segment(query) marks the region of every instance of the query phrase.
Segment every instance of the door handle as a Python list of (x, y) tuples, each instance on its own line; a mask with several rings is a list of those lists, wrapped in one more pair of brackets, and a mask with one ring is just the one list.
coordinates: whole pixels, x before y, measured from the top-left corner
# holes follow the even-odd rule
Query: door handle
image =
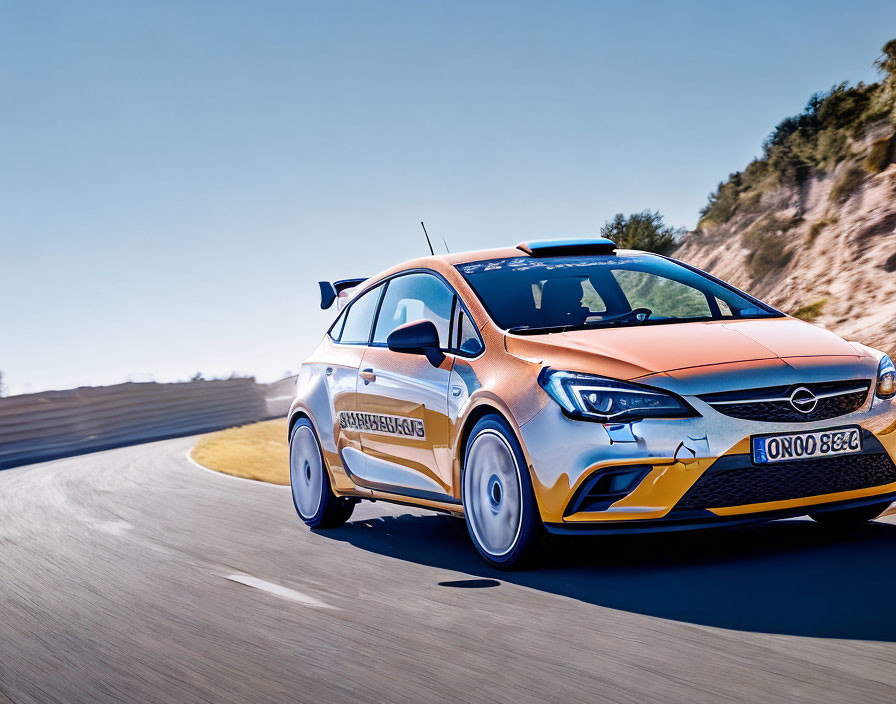
[(359, 372), (360, 378), (364, 381), (365, 385), (376, 380), (376, 376), (372, 369), (365, 369)]

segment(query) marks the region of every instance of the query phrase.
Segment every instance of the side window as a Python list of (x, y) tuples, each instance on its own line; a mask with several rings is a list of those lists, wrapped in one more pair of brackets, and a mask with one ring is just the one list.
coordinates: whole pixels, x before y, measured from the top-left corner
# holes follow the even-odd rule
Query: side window
[(475, 356), (483, 351), (484, 346), (474, 323), (458, 304), (457, 309), (456, 322), (455, 351), (460, 354), (470, 356)]
[(368, 344), (372, 322), (383, 286), (380, 285), (365, 293), (359, 298), (351, 303), (344, 316), (345, 320), (343, 325), (339, 342), (343, 344)]
[(403, 324), (423, 320), (428, 320), (434, 323), (438, 331), (441, 349), (447, 349), (449, 342), (449, 330), (452, 310), (453, 294), (442, 281), (432, 275), (423, 273), (416, 273), (396, 277), (389, 280), (377, 320), (373, 339), (374, 343), (385, 344), (388, 335), (395, 329)]
[(724, 317), (735, 317), (728, 303), (721, 299), (722, 298), (715, 297), (716, 302), (719, 307), (721, 315)]
[(582, 284), (584, 292), (582, 302), (583, 306), (589, 308), (591, 313), (605, 313), (607, 309), (606, 303), (596, 290), (591, 280), (586, 278)]
[(339, 342), (342, 330), (345, 323), (346, 316), (344, 312), (341, 313), (333, 323), (328, 333), (331, 339), (335, 342)]

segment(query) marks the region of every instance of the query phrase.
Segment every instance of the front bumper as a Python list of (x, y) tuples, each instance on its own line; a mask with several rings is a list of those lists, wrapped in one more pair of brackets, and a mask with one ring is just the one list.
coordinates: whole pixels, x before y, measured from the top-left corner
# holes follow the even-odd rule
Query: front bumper
[[(705, 405), (698, 407), (701, 417), (673, 420), (647, 420), (633, 424), (631, 442), (615, 442), (600, 424), (569, 420), (553, 402), (520, 429), (530, 464), (530, 474), (543, 521), (553, 533), (634, 532), (657, 530), (680, 530), (769, 520), (814, 512), (826, 506), (843, 507), (889, 501), (896, 493), (896, 404), (876, 400), (854, 413), (830, 420), (810, 423), (765, 423), (725, 417)], [(848, 426), (862, 426), (865, 448), (862, 454), (795, 463), (753, 466), (750, 456), (750, 437), (755, 434), (796, 432)], [(629, 493), (605, 505), (581, 502), (581, 495), (597, 475), (627, 467), (641, 470), (642, 478)]]
[(868, 505), (896, 501), (896, 490), (887, 493), (842, 501), (825, 500), (820, 503), (727, 516), (722, 516), (709, 512), (693, 512), (689, 515), (672, 514), (658, 519), (567, 523), (544, 523), (549, 533), (561, 535), (613, 535), (683, 531), (730, 527), (802, 516), (808, 513), (817, 513), (862, 507)]

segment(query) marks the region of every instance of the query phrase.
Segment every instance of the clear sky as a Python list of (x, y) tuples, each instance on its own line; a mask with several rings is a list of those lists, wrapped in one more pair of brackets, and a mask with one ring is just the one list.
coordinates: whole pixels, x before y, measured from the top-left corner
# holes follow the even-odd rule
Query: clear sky
[(318, 310), (317, 280), (370, 274), (425, 251), (419, 220), (454, 250), (511, 244), (533, 237), (590, 235), (615, 213), (658, 208), (672, 225), (693, 227), (709, 190), (759, 152), (762, 139), (782, 117), (799, 111), (810, 94), (844, 80), (875, 80), (871, 64), (885, 41), (896, 36), (896, 1), (617, 2), (349, 1), (242, 2), (173, 0), (56, 2), (0, 0), (0, 365), (11, 393), (149, 379), (182, 380), (197, 370), (211, 376), (241, 371), (268, 381), (296, 368), (319, 340), (332, 313)]

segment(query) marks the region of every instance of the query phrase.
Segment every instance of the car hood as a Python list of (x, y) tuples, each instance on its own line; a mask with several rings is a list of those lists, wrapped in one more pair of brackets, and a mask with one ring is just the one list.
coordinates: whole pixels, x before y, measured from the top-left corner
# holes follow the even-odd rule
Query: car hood
[(505, 342), (507, 351), (516, 356), (552, 367), (625, 379), (632, 379), (658, 373), (702, 367), (734, 364), (764, 360), (781, 360), (806, 357), (864, 357), (868, 354), (825, 329), (793, 318), (782, 318), (678, 323), (570, 331), (540, 335), (506, 335)]

